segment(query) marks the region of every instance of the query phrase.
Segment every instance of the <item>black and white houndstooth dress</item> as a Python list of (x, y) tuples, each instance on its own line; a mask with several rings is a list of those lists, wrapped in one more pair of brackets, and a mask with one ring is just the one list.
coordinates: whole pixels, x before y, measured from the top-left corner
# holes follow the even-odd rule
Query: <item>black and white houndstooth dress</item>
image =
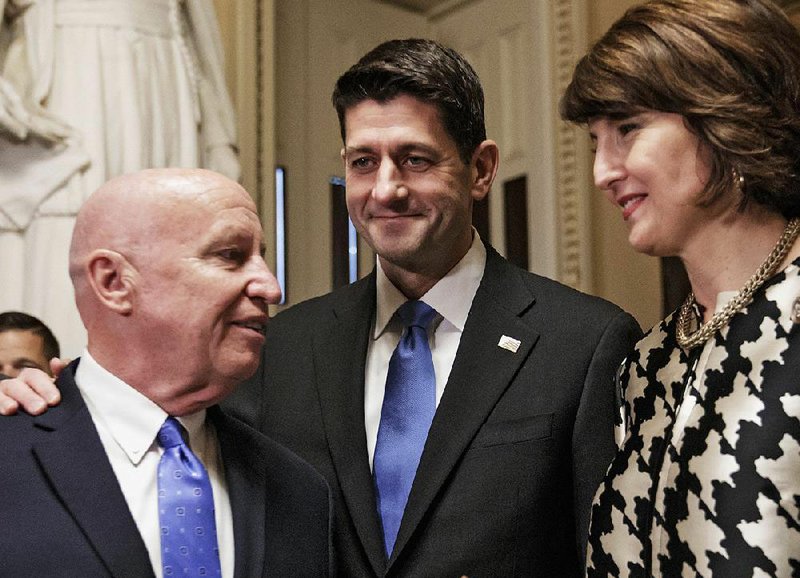
[(594, 499), (587, 560), (589, 577), (712, 576), (722, 578), (800, 576), (800, 267), (800, 258), (758, 290), (751, 304), (731, 318), (730, 324), (703, 346), (687, 354), (678, 347), (675, 337), (677, 313), (650, 330), (620, 369), (619, 383), (623, 416), (618, 435), (622, 445)]

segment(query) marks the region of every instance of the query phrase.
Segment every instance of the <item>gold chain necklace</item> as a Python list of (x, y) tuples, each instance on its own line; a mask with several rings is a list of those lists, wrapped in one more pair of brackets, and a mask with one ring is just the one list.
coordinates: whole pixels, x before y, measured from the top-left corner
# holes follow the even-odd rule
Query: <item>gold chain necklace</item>
[(690, 350), (704, 342), (728, 323), (731, 317), (749, 303), (753, 295), (776, 271), (800, 233), (800, 218), (795, 218), (788, 223), (783, 233), (773, 249), (755, 273), (735, 296), (717, 313), (707, 322), (703, 324), (694, 332), (689, 333), (689, 325), (695, 318), (693, 307), (695, 301), (694, 294), (690, 293), (681, 307), (677, 324), (677, 341), (680, 347), (686, 350)]

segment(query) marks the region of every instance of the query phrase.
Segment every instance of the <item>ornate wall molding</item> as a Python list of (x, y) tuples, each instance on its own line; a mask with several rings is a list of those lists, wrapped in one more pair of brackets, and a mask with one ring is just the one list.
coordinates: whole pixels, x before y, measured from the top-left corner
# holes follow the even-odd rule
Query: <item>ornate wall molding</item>
[(554, 0), (552, 4), (553, 38), (554, 95), (556, 147), (555, 161), (558, 226), (558, 276), (560, 281), (585, 291), (591, 291), (591, 239), (589, 222), (588, 171), (587, 144), (575, 127), (561, 121), (557, 111), (558, 101), (569, 83), (576, 62), (585, 51), (586, 43), (586, 9), (585, 0)]

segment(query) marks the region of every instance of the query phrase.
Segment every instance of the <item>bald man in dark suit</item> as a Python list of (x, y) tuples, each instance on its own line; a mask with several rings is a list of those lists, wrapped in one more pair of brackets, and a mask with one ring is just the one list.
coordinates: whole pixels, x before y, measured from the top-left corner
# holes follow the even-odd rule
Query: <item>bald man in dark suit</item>
[[(278, 283), (264, 262), (260, 223), (251, 196), (235, 182), (207, 170), (161, 169), (131, 174), (111, 180), (88, 199), (78, 215), (70, 252), (70, 268), (77, 304), (90, 339), (86, 351), (58, 375), (61, 403), (41, 416), (21, 414), (0, 421), (0, 574), (11, 576), (98, 576), (133, 577), (205, 574), (167, 561), (167, 529), (160, 500), (167, 490), (158, 474), (167, 452), (159, 447), (164, 423), (180, 424), (189, 454), (182, 453), (182, 465), (195, 458), (201, 466), (178, 470), (181, 477), (194, 479), (200, 469), (209, 486), (195, 484), (194, 495), (213, 493), (213, 515), (205, 520), (203, 533), (211, 533), (218, 555), (201, 562), (218, 565), (221, 575), (202, 565), (209, 575), (244, 577), (327, 576), (331, 574), (331, 505), (328, 486), (316, 471), (293, 453), (218, 409), (216, 404), (257, 369), (269, 304), (280, 299)], [(201, 527), (187, 522), (189, 507), (179, 506), (179, 526)], [(177, 559), (190, 561), (191, 553)]]

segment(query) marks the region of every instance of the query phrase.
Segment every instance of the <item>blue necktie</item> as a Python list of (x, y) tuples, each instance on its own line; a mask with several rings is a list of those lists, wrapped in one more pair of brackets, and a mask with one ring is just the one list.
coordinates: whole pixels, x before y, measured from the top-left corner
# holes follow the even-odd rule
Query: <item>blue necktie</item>
[(426, 331), (437, 312), (422, 301), (408, 301), (396, 310), (405, 330), (390, 360), (373, 463), (378, 509), (381, 517), (387, 556), (391, 555), (414, 478), (436, 408), (436, 385), (431, 353)]
[(202, 463), (184, 442), (180, 424), (173, 417), (168, 417), (157, 435), (158, 444), (164, 449), (158, 468), (158, 499), (163, 573), (165, 577), (176, 576), (221, 576), (214, 512), (213, 493), (208, 475)]

